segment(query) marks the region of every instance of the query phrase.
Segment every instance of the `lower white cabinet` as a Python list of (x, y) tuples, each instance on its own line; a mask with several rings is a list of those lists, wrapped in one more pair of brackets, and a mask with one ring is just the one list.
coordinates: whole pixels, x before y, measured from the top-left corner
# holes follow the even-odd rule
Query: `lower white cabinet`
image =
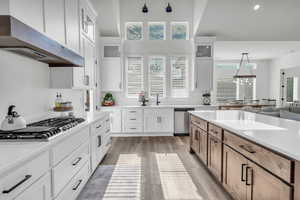
[(122, 131), (122, 110), (118, 108), (112, 107), (102, 107), (101, 110), (107, 112), (109, 112), (110, 118), (110, 127), (111, 133), (121, 133)]
[(153, 108), (149, 109), (144, 109), (144, 132), (156, 132), (160, 133), (167, 132), (169, 133), (174, 132), (174, 109), (166, 108)]
[(14, 199), (17, 200), (51, 200), (51, 184), (50, 173), (48, 173), (45, 175), (32, 185), (22, 193)]
[(90, 173), (89, 168), (90, 170), (89, 162), (87, 162), (80, 170), (72, 179), (64, 189), (55, 200), (75, 200), (84, 186), (88, 180), (90, 175)]
[(138, 133), (143, 132), (143, 109), (138, 108), (136, 109), (124, 109), (123, 112), (122, 110), (123, 132), (128, 133)]
[[(0, 199), (3, 200), (9, 200), (13, 199), (21, 193), (27, 188), (34, 183), (41, 177), (45, 174), (46, 174), (50, 167), (50, 162), (49, 151), (38, 156), (24, 164), (15, 170), (5, 175), (1, 175), (0, 182)], [(32, 193), (31, 191), (30, 194)]]

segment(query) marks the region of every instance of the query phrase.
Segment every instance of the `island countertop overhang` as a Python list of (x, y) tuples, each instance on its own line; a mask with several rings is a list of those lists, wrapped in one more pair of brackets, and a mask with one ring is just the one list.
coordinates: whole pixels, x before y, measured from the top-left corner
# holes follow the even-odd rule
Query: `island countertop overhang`
[(233, 110), (228, 111), (224, 110), (217, 110), (213, 111), (190, 111), (189, 113), (194, 116), (220, 127), (236, 135), (262, 146), (267, 148), (284, 156), (292, 160), (300, 161), (300, 122), (296, 121), (258, 114), (249, 112)]

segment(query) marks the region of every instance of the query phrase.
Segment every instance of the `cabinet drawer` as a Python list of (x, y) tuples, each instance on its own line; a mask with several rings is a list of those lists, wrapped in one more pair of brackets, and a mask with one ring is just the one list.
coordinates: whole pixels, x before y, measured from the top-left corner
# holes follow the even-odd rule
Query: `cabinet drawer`
[(143, 128), (142, 124), (126, 124), (124, 128), (124, 132), (130, 132), (128, 133), (133, 132), (131, 133), (139, 132), (143, 132)]
[(209, 124), (208, 126), (209, 134), (213, 135), (213, 136), (218, 138), (218, 139), (222, 140), (222, 128), (216, 126), (212, 124)]
[(88, 161), (72, 179), (70, 182), (59, 195), (55, 200), (75, 200), (78, 195), (86, 183), (89, 178), (89, 163)]
[(279, 177), (288, 182), (291, 183), (291, 178), (292, 162), (289, 160), (270, 151), (264, 148), (246, 140), (239, 137), (229, 132), (225, 131), (224, 132), (224, 143), (225, 143), (238, 151), (245, 156), (249, 158), (255, 162)]
[(74, 135), (73, 135), (66, 140), (63, 141), (57, 145), (52, 149), (53, 157), (53, 163), (54, 167), (56, 165), (62, 160), (69, 155), (77, 148), (82, 144), (89, 140), (89, 127), (85, 127), (85, 128), (80, 130), (79, 133), (74, 133)]
[(191, 116), (191, 122), (193, 123), (202, 129), (202, 130), (207, 131), (207, 124), (209, 124), (205, 121), (194, 116)]
[(88, 160), (89, 158), (89, 147), (88, 143), (86, 143), (78, 149), (71, 155), (65, 159), (57, 166), (53, 169), (53, 191), (55, 197), (71, 179)]
[(123, 110), (125, 117), (125, 118), (129, 120), (130, 119), (136, 119), (134, 118), (138, 119), (142, 119), (143, 115), (143, 110), (141, 109), (125, 109), (127, 110)]
[(13, 199), (15, 197), (26, 188), (37, 180), (50, 169), (50, 161), (49, 152), (46, 152), (34, 159), (26, 163), (19, 168), (3, 177), (1, 177), (0, 182), (0, 199), (3, 200)]
[(102, 119), (96, 122), (92, 125), (92, 134), (94, 134), (105, 131), (106, 127), (106, 124), (104, 119)]

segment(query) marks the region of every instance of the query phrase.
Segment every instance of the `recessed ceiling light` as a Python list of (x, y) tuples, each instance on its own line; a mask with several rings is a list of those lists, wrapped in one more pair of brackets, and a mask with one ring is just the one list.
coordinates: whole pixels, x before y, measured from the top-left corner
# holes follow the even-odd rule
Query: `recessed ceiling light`
[(257, 4), (252, 8), (256, 11), (260, 9), (260, 5), (258, 4)]

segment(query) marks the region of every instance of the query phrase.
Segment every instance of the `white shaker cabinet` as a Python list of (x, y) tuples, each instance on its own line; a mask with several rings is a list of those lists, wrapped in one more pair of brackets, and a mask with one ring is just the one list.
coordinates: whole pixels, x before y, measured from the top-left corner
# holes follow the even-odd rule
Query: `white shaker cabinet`
[(195, 90), (197, 90), (203, 93), (206, 91), (211, 91), (213, 88), (213, 69), (214, 63), (213, 59), (196, 59), (195, 62), (195, 76), (196, 74), (195, 81)]
[(44, 0), (44, 5), (45, 25), (45, 31), (48, 36), (62, 44), (65, 44), (65, 12), (64, 7), (65, 9), (64, 1), (62, 0)]
[(119, 38), (103, 37), (105, 38), (101, 38), (102, 53), (101, 72), (101, 89), (104, 91), (122, 91), (122, 75), (123, 77), (122, 68), (123, 70), (122, 63), (122, 48), (121, 39)]
[(32, 185), (17, 197), (16, 196), (15, 200), (51, 200), (51, 183), (50, 174), (48, 173), (45, 175)]
[(80, 21), (79, 14), (79, 0), (65, 0), (65, 17), (66, 37), (66, 43), (67, 47), (77, 53), (80, 53), (80, 29), (79, 25)]
[(35, 29), (36, 30), (40, 32), (44, 32), (44, 20), (43, 13), (44, 9), (43, 7), (44, 5), (43, 0), (1, 0), (0, 7), (4, 3), (9, 1), (10, 5), (9, 6), (10, 10), (10, 14), (19, 20)]
[(153, 108), (149, 109), (144, 109), (144, 132), (157, 132), (161, 133), (165, 132), (172, 133), (174, 132), (174, 109), (172, 108)]

